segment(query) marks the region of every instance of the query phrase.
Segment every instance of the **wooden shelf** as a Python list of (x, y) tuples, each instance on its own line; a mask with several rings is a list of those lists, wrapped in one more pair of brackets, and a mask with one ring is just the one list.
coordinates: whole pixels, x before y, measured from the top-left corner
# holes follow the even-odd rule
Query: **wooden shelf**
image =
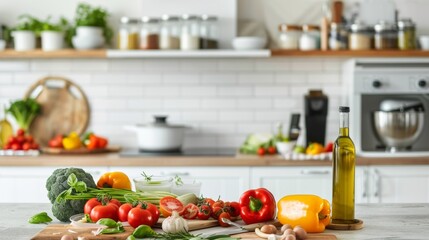
[(361, 50), (357, 51), (349, 50), (343, 50), (335, 51), (331, 50), (325, 51), (318, 50), (314, 51), (287, 50), (286, 50), (275, 49), (271, 50), (271, 57), (345, 57), (349, 58), (360, 57), (370, 58), (375, 57), (429, 57), (429, 51), (415, 50)]
[(267, 58), (271, 56), (271, 52), (267, 49), (259, 50), (244, 50), (222, 49), (217, 50), (192, 50), (188, 51), (174, 50), (107, 50), (107, 57), (110, 58)]
[(51, 51), (47, 52), (39, 49), (30, 51), (24, 51), (20, 52), (10, 49), (6, 49), (8, 50), (0, 51), (0, 58), (4, 59), (6, 58), (10, 59), (12, 58), (21, 59), (44, 58), (106, 58), (106, 49), (88, 50), (84, 50), (66, 49), (55, 51)]

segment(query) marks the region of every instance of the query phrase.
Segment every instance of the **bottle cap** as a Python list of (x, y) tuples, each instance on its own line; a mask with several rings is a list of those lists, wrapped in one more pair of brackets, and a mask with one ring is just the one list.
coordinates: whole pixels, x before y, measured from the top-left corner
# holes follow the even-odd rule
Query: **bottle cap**
[(348, 112), (346, 113), (350, 112), (350, 108), (345, 106), (340, 106), (339, 108), (339, 112)]

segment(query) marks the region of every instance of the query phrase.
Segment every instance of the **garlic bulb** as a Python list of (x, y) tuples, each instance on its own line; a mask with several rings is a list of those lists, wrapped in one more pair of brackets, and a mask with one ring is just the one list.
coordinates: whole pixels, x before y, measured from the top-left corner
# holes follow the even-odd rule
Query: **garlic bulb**
[(188, 225), (186, 220), (181, 217), (177, 211), (173, 211), (171, 216), (165, 219), (162, 224), (162, 230), (167, 233), (171, 233), (186, 232), (188, 231)]

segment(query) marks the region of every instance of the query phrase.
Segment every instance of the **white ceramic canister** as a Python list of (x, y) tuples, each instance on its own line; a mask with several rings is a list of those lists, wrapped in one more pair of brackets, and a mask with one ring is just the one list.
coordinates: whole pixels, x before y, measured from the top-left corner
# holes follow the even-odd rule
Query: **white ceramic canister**
[(24, 30), (26, 31), (16, 31), (12, 32), (12, 35), (14, 39), (14, 45), (15, 51), (27, 51), (34, 50), (36, 47), (36, 40), (35, 33), (32, 31), (28, 31)]
[(43, 31), (41, 34), (42, 46), (42, 50), (45, 51), (52, 51), (59, 50), (63, 48), (64, 36), (62, 32), (54, 31)]

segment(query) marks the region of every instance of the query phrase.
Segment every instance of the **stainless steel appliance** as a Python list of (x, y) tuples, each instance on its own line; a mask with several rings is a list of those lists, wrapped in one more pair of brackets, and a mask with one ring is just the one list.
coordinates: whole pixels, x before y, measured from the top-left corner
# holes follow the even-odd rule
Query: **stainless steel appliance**
[(362, 156), (376, 157), (429, 156), (429, 124), (425, 123), (429, 117), (429, 61), (425, 59), (373, 59), (357, 59), (348, 61), (344, 67), (344, 77), (349, 80), (348, 87), (351, 110), (351, 136), (356, 146), (357, 153)]

